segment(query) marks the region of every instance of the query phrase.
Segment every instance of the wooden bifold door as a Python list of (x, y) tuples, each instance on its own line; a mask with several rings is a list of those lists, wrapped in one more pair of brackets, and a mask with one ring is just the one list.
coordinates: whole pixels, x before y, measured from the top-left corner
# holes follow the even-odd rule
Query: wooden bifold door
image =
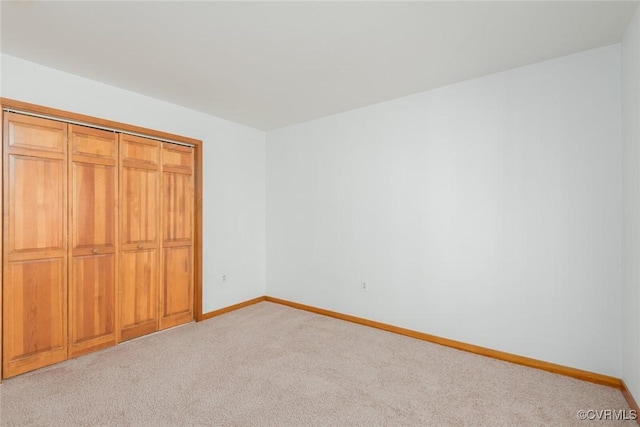
[(194, 148), (148, 138), (5, 111), (3, 117), (3, 195), (2, 378), (8, 377), (113, 345), (121, 341), (194, 320)]
[(121, 326), (122, 339), (129, 339), (158, 330), (158, 292), (160, 272), (159, 248), (160, 180), (160, 142), (133, 136), (124, 135), (121, 140), (121, 151), (120, 155), (122, 204), (121, 227), (121, 280), (122, 286), (120, 294)]
[(117, 340), (116, 333), (116, 299), (118, 206), (118, 135), (112, 132), (69, 124), (69, 195), (70, 236), (69, 271), (69, 358), (115, 344)]
[(3, 376), (7, 377), (67, 359), (67, 175), (67, 124), (6, 113), (4, 125), (4, 162), (3, 291)]

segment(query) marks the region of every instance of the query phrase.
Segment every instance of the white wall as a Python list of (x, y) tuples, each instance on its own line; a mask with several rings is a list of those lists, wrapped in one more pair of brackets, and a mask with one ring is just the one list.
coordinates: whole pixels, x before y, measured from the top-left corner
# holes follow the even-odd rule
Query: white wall
[(623, 155), (623, 283), (622, 288), (623, 310), (623, 362), (622, 377), (637, 401), (640, 401), (640, 9), (638, 9), (631, 21), (622, 44), (622, 101)]
[[(504, 72), (267, 133), (267, 289), (269, 295), (547, 361), (616, 376), (621, 374), (621, 203), (620, 46), (615, 45)], [(369, 281), (369, 292), (358, 290), (362, 279)]]
[[(35, 64), (7, 55), (2, 55), (0, 95), (4, 97), (177, 134), (203, 140), (203, 311), (206, 312), (265, 294), (265, 133), (178, 106)], [(229, 283), (223, 286), (221, 282), (222, 273), (228, 275)]]

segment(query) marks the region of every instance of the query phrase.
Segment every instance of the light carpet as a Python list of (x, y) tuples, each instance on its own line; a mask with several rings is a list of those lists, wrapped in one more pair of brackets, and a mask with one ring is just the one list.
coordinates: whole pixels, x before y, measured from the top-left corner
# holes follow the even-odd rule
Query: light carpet
[(338, 426), (525, 425), (637, 425), (631, 421), (579, 421), (577, 410), (630, 410), (619, 390), (500, 361), (268, 302), (267, 301), (202, 322), (190, 324), (145, 337), (4, 381), (0, 388), (0, 425), (5, 426), (41, 425), (61, 426), (129, 425), (133, 426), (196, 425), (227, 426), (297, 426), (326, 425)]

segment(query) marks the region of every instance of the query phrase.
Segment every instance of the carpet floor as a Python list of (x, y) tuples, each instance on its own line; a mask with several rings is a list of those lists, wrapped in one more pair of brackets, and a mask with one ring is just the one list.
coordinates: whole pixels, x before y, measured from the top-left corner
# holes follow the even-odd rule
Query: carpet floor
[(0, 385), (0, 426), (95, 426), (101, 425), (166, 426), (206, 425), (217, 426), (379, 426), (484, 425), (490, 426), (543, 425), (623, 425), (636, 426), (634, 421), (579, 421), (578, 410), (630, 410), (619, 390), (496, 360), (267, 302), (263, 302), (203, 322), (190, 324), (155, 334), (6, 380)]

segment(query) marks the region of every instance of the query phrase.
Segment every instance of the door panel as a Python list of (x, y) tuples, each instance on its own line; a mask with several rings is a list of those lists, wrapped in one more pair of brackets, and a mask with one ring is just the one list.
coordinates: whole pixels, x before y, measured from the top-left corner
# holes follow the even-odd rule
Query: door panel
[(193, 320), (193, 234), (194, 230), (193, 205), (194, 201), (193, 190), (193, 148), (165, 143), (162, 150), (162, 247), (162, 273), (160, 297), (160, 329), (167, 328)]
[(117, 160), (118, 141), (117, 136), (114, 132), (106, 131), (90, 128), (74, 125), (72, 125), (72, 133), (71, 152), (77, 159), (84, 155), (88, 158), (93, 158), (106, 164), (114, 165)]
[(121, 138), (123, 142), (121, 146), (122, 153), (121, 158), (124, 163), (131, 162), (139, 166), (147, 166), (154, 170), (157, 170), (159, 151), (158, 153), (159, 142), (145, 138), (128, 135), (122, 135)]
[(164, 258), (163, 263), (162, 310), (160, 322), (161, 329), (173, 326), (193, 320), (193, 288), (192, 251), (190, 246), (188, 247), (172, 247), (163, 249)]
[(192, 218), (192, 194), (191, 175), (186, 175), (174, 173), (167, 173), (166, 170), (163, 174), (163, 237), (165, 241), (186, 241), (191, 242), (193, 229)]
[(40, 152), (58, 153), (62, 153), (66, 152), (66, 140), (67, 123), (12, 113), (6, 113), (5, 128), (8, 149), (15, 149), (19, 148), (31, 150), (36, 150)]
[(160, 143), (154, 140), (123, 134), (120, 138), (120, 183), (121, 205), (120, 228), (120, 281), (119, 296), (121, 341), (149, 333), (158, 329), (160, 262), (159, 218), (161, 206), (159, 202), (160, 196)]
[(66, 188), (67, 176), (66, 147), (68, 127), (65, 123), (11, 113), (3, 113), (3, 122), (3, 295), (2, 301), (3, 309), (3, 377), (8, 377), (64, 360), (67, 356), (67, 194)]
[(71, 231), (69, 303), (69, 328), (70, 338), (69, 357), (74, 357), (112, 345), (117, 342), (115, 321), (116, 317), (117, 257), (116, 249), (117, 235), (117, 135), (111, 132), (70, 124), (69, 137), (69, 150), (71, 154), (70, 170), (71, 216)]
[(149, 333), (157, 330), (158, 293), (157, 295), (158, 271), (157, 250), (152, 249), (148, 250), (138, 250), (123, 252), (121, 256), (121, 280), (120, 293), (121, 339), (125, 340)]
[(165, 169), (170, 168), (174, 168), (183, 169), (184, 173), (191, 174), (193, 170), (193, 148), (175, 144), (163, 143), (163, 165)]
[[(122, 192), (123, 196), (122, 205), (122, 244), (136, 246), (142, 243), (157, 245), (157, 218), (159, 205), (158, 200), (158, 187), (157, 170), (137, 169), (126, 167), (122, 169)], [(132, 249), (128, 245), (125, 249)]]
[(115, 210), (116, 206), (117, 182), (117, 172), (114, 166), (86, 163), (73, 162), (72, 169), (72, 183), (73, 225), (72, 229), (73, 235), (73, 248), (76, 249), (84, 247), (95, 248), (97, 247), (115, 249), (116, 239), (117, 214)]
[(65, 246), (64, 242), (65, 238), (63, 224), (66, 213), (64, 184), (60, 178), (66, 175), (64, 169), (66, 164), (61, 160), (34, 157), (16, 156), (9, 154), (9, 171), (10, 181), (8, 191), (8, 197), (9, 221), (11, 225), (8, 229), (9, 233), (8, 250), (9, 254), (22, 251), (34, 252), (54, 249), (63, 250)]
[(73, 357), (115, 344), (115, 254), (107, 254), (103, 255), (73, 256), (72, 265), (71, 273), (74, 279), (70, 285), (69, 293), (70, 314), (70, 343), (69, 356)]
[(67, 344), (66, 311), (67, 303), (65, 264), (64, 258), (11, 262), (6, 273), (4, 285), (4, 299), (5, 303), (4, 318), (4, 377), (9, 377), (60, 361), (65, 360), (67, 356)]

